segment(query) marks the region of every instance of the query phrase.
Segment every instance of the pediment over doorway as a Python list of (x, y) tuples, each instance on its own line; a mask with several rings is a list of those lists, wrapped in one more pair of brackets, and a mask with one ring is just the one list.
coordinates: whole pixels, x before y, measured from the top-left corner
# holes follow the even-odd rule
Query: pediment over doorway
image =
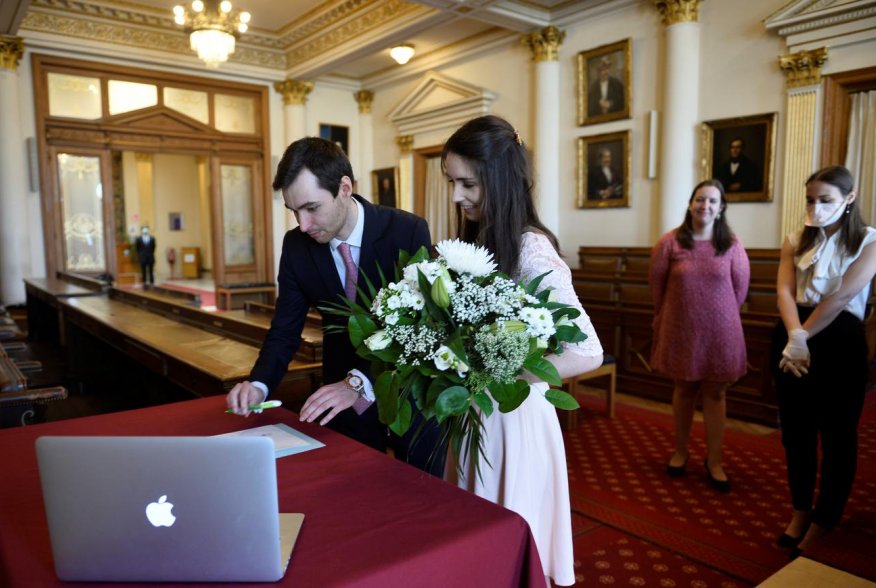
[(488, 113), (491, 104), (496, 98), (495, 94), (484, 88), (434, 72), (427, 72), (414, 88), (389, 114), (389, 119), (397, 126), (400, 135), (411, 135), (448, 128), (456, 128), (469, 119)]

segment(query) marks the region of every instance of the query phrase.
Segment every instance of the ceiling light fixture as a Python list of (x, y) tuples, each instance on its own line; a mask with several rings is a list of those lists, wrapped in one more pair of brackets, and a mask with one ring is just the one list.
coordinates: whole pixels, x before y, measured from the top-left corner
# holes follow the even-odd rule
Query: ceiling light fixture
[(414, 55), (414, 46), (409, 44), (402, 44), (391, 48), (390, 53), (391, 57), (400, 65), (406, 64)]
[(193, 0), (189, 9), (179, 4), (173, 8), (174, 21), (189, 33), (191, 49), (197, 52), (198, 56), (210, 68), (218, 68), (220, 64), (226, 62), (235, 49), (236, 38), (247, 30), (251, 16), (249, 12), (234, 11), (230, 0)]

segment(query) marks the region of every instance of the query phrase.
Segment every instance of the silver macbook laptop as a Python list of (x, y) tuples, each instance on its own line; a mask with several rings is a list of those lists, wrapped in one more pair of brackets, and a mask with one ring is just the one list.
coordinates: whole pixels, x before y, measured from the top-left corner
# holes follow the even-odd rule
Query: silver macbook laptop
[(43, 436), (35, 444), (56, 572), (60, 580), (106, 581), (275, 581), (283, 577), (303, 519), (303, 514), (279, 515), (278, 507), (274, 443), (267, 437), (110, 437)]

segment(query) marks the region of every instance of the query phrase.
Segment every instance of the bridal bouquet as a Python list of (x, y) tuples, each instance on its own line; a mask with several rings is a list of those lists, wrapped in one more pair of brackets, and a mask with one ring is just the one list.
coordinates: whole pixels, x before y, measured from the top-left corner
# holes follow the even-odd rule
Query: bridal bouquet
[[(518, 284), (497, 270), (491, 254), (486, 249), (456, 240), (437, 243), (438, 259), (430, 259), (425, 247), (411, 257), (402, 251), (395, 281), (378, 289), (368, 282), (370, 309), (350, 301), (325, 307), (327, 311), (348, 316), (348, 333), (360, 356), (373, 362), (372, 375), (380, 420), (400, 436), (410, 429), (412, 413), (409, 396), (426, 418), (435, 418), (442, 428), (443, 439), (458, 458), (465, 453), (478, 469), (483, 446), (482, 419), (490, 416), (496, 407), (503, 413), (516, 409), (529, 396), (529, 383), (519, 377), (526, 370), (552, 386), (561, 387), (561, 380), (555, 367), (543, 355), (562, 352), (561, 343), (582, 341), (587, 337), (572, 320), (581, 313), (573, 307), (553, 301), (549, 288), (536, 292), (544, 274), (526, 284)], [(561, 409), (573, 409), (579, 406), (572, 396), (553, 387), (546, 392), (547, 400)]]

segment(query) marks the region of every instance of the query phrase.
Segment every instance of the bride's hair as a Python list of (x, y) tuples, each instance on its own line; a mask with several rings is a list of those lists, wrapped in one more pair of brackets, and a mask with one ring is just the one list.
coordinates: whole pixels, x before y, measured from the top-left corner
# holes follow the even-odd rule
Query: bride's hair
[(510, 275), (517, 269), (523, 233), (529, 229), (545, 234), (559, 253), (558, 238), (538, 220), (532, 196), (533, 184), (529, 154), (518, 133), (506, 120), (493, 115), (487, 115), (469, 121), (456, 131), (445, 144), (441, 155), (443, 167), (450, 152), (466, 160), (476, 175), (481, 189), (481, 215), (478, 223), (463, 219), (460, 238), (486, 246), (494, 255), (499, 270)]

